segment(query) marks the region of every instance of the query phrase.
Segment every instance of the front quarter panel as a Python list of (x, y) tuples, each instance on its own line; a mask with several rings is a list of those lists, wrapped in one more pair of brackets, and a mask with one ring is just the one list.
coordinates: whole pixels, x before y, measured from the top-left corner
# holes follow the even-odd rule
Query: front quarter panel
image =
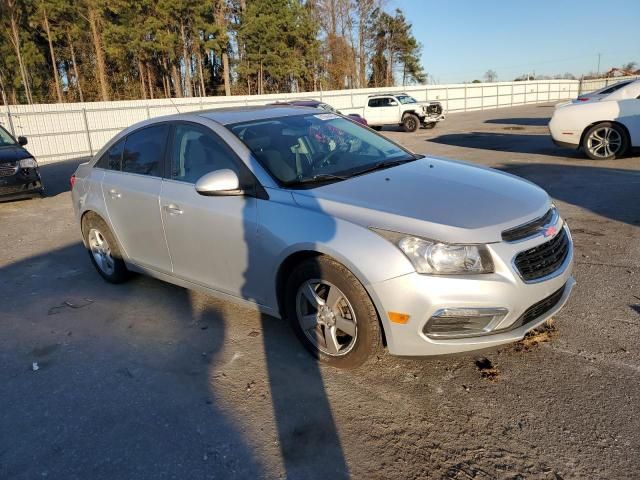
[(264, 250), (255, 273), (271, 280), (264, 286), (269, 290), (265, 293), (267, 305), (277, 310), (276, 281), (278, 269), (285, 259), (296, 252), (307, 251), (314, 251), (330, 256), (348, 268), (359, 280), (365, 286), (415, 271), (406, 257), (394, 245), (369, 229), (332, 216), (324, 212), (301, 207), (293, 202), (290, 193), (280, 191), (279, 195), (289, 195), (286, 202), (278, 201), (278, 194), (273, 190), (269, 190), (270, 201), (261, 201), (258, 208), (260, 242)]

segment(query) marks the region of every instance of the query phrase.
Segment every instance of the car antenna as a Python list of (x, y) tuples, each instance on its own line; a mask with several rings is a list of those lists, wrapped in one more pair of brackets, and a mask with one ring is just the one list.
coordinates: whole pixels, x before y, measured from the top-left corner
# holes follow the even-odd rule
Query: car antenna
[(169, 97), (169, 99), (174, 108), (177, 110), (178, 114), (180, 114), (181, 113), (177, 106), (174, 102), (172, 97)]

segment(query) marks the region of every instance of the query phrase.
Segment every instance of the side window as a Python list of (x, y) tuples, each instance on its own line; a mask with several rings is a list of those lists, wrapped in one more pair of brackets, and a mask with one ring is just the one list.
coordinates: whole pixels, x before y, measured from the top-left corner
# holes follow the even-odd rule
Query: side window
[(380, 105), (380, 99), (375, 98), (377, 99), (370, 99), (368, 103), (368, 106), (371, 107), (379, 107)]
[(125, 172), (153, 176), (160, 176), (168, 130), (168, 124), (162, 124), (144, 128), (132, 133), (126, 138), (125, 146), (122, 159), (122, 171)]
[(176, 123), (175, 133), (171, 155), (171, 166), (170, 179), (194, 183), (205, 174), (215, 170), (224, 169), (230, 169), (239, 174), (238, 166), (229, 147), (216, 135), (207, 128), (193, 124), (185, 123)]
[(112, 170), (120, 171), (121, 167), (121, 163), (122, 155), (124, 148), (124, 139), (119, 141), (110, 147), (96, 163), (95, 167)]

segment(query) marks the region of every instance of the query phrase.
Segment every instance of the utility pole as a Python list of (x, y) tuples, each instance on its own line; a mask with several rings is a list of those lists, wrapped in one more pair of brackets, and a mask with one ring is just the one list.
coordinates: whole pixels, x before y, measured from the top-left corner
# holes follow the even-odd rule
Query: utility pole
[(601, 57), (601, 53), (598, 53), (598, 62), (597, 71), (598, 77), (600, 73)]

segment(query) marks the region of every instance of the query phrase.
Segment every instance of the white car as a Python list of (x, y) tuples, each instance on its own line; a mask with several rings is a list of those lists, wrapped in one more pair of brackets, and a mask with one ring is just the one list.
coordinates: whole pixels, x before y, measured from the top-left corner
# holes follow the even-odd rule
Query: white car
[(608, 160), (622, 157), (634, 147), (640, 147), (640, 80), (636, 80), (602, 97), (596, 97), (589, 101), (561, 104), (557, 106), (549, 123), (549, 129), (554, 143), (560, 146), (572, 148), (582, 148), (591, 159), (602, 160)]

